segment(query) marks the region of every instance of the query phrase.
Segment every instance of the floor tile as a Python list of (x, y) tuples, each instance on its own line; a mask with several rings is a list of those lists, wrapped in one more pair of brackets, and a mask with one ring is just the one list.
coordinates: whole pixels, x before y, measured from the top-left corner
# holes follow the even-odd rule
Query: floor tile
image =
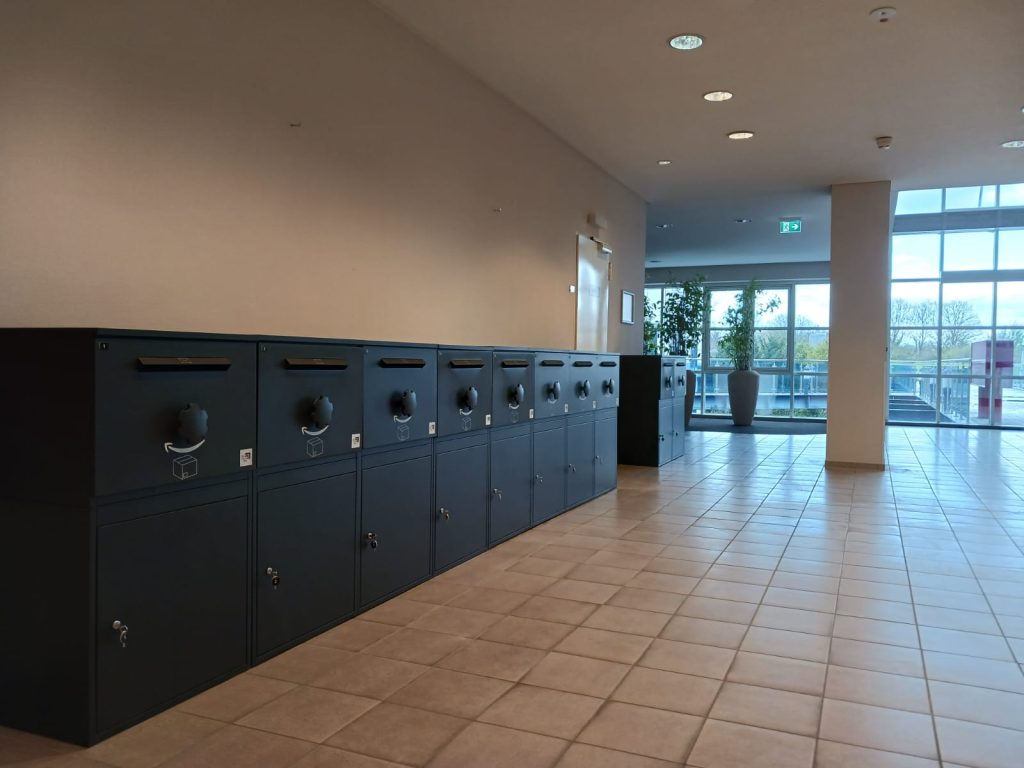
[(708, 720), (703, 727), (689, 756), (686, 764), (695, 768), (797, 768), (811, 768), (814, 755), (815, 742), (812, 738), (722, 721)]
[[(466, 639), (448, 634), (405, 628), (376, 642), (364, 649), (363, 653), (427, 665), (433, 664), (468, 642)], [(318, 673), (322, 674), (326, 670), (321, 669)]]
[(365, 654), (360, 654), (344, 660), (314, 680), (311, 685), (360, 696), (383, 700), (428, 670), (428, 666)]
[(585, 657), (551, 652), (523, 678), (522, 683), (604, 698), (608, 697), (629, 671), (629, 665)]
[(728, 673), (727, 680), (735, 682), (819, 696), (824, 693), (827, 665), (822, 663), (741, 651), (736, 657)]
[(121, 768), (151, 768), (161, 764), (192, 747), (202, 743), (225, 727), (225, 723), (173, 710), (159, 715), (124, 731), (85, 751), (83, 757)]
[(448, 604), (452, 607), (504, 614), (509, 613), (528, 599), (529, 595), (525, 593), (491, 589), (482, 587), (473, 587), (451, 600)]
[(457, 671), (496, 678), (516, 682), (546, 655), (541, 650), (483, 640), (474, 640), (438, 662), (437, 666)]
[(827, 698), (930, 714), (928, 690), (924, 680), (918, 677), (895, 675), (881, 672), (830, 665), (828, 671), (825, 692)]
[(592, 628), (582, 627), (576, 629), (554, 648), (559, 652), (631, 664), (635, 663), (651, 643), (651, 638)]
[(559, 598), (550, 596), (534, 596), (512, 612), (514, 616), (575, 625), (582, 624), (596, 609), (597, 605), (593, 603)]
[(565, 739), (574, 739), (594, 715), (603, 703), (603, 699), (546, 688), (523, 685), (518, 685), (509, 691), (479, 716), (478, 720), (493, 724)]
[(775, 655), (815, 662), (827, 662), (830, 644), (829, 638), (824, 636), (763, 627), (750, 627), (740, 647), (742, 651)]
[(280, 680), (243, 673), (179, 704), (177, 710), (207, 718), (228, 722), (232, 722), (252, 711), (295, 688), (295, 684)]
[(688, 753), (700, 729), (702, 722), (700, 718), (689, 715), (618, 702), (611, 702), (605, 705), (578, 737), (580, 742), (669, 761), (681, 763)]
[(315, 747), (314, 743), (233, 725), (228, 725), (162, 764), (174, 768), (217, 768), (228, 765), (257, 765), (263, 768), (284, 768), (292, 765)]
[(583, 627), (589, 627), (652, 637), (657, 636), (668, 622), (670, 617), (663, 613), (604, 605), (600, 607), (583, 623)]
[(935, 717), (935, 725), (943, 759), (981, 768), (1019, 768), (1024, 750), (1024, 732), (940, 717)]
[(1017, 730), (1024, 730), (1024, 694), (950, 683), (932, 680), (929, 684), (932, 705), (935, 716), (956, 719)]
[(823, 740), (819, 740), (817, 746), (815, 768), (939, 768), (939, 763), (934, 760), (833, 742)]
[(607, 601), (607, 605), (672, 614), (681, 606), (685, 596), (676, 594), (628, 587), (623, 587)]
[(352, 619), (317, 636), (310, 641), (312, 644), (324, 645), (354, 652), (359, 651), (371, 644), (397, 631), (397, 626), (358, 619)]
[(422, 616), (411, 622), (408, 627), (412, 629), (417, 629), (466, 637), (476, 637), (500, 619), (499, 615), (485, 611), (478, 611), (447, 606), (439, 606), (429, 613)]
[(377, 700), (319, 688), (298, 687), (243, 717), (238, 721), (239, 725), (315, 742), (322, 742), (377, 704)]
[(580, 743), (573, 743), (558, 763), (556, 768), (675, 768), (678, 764)]
[(327, 746), (321, 745), (316, 747), (290, 768), (401, 768), (400, 764)]
[(739, 723), (808, 736), (816, 736), (821, 708), (821, 697), (732, 682), (725, 682), (709, 715), (713, 719)]
[(735, 655), (733, 650), (675, 641), (655, 639), (638, 663), (640, 666), (700, 676), (723, 680)]
[(443, 669), (434, 668), (396, 692), (388, 699), (389, 703), (425, 709), (444, 714), (474, 719), (510, 688), (512, 684), (507, 681)]
[(554, 765), (568, 745), (566, 741), (542, 735), (520, 731), (483, 723), (474, 723), (463, 731), (430, 762), (430, 768), (463, 768), (474, 765), (487, 766), (491, 768), (547, 768)]
[(700, 716), (707, 716), (721, 685), (720, 681), (714, 679), (642, 667), (633, 667), (611, 696), (613, 700)]
[(819, 738), (875, 749), (937, 759), (934, 734), (931, 718), (927, 715), (825, 698), (823, 706)]
[(466, 720), (420, 709), (398, 706), (386, 702), (379, 705), (329, 739), (327, 744), (351, 751), (401, 763), (418, 766), (425, 765), (436, 752), (468, 724)]
[(911, 648), (838, 638), (833, 638), (829, 658), (830, 663), (841, 666), (920, 677), (924, 677), (924, 668), (920, 651)]
[(545, 650), (549, 650), (556, 645), (573, 630), (573, 626), (566, 624), (519, 617), (511, 616), (504, 618), (481, 635), (480, 639)]
[(747, 631), (747, 626), (739, 624), (685, 616), (676, 616), (669, 621), (663, 629), (660, 635), (663, 639), (675, 640), (734, 649), (739, 647)]

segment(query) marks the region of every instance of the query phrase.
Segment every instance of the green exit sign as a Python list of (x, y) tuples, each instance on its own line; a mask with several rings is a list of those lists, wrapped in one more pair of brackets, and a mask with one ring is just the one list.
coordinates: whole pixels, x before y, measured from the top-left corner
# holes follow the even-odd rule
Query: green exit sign
[(801, 233), (802, 229), (802, 220), (797, 219), (793, 220), (781, 220), (779, 223), (779, 234)]

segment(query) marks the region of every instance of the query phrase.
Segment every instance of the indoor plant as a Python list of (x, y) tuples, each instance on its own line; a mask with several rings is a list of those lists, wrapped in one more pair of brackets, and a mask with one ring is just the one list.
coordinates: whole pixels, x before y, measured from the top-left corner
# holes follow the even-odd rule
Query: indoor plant
[[(705, 279), (702, 274), (682, 283), (673, 282), (668, 285), (664, 295), (660, 333), (661, 343), (664, 353), (688, 358), (689, 354), (700, 342), (705, 320), (710, 310), (710, 293), (705, 285)], [(687, 367), (686, 375), (685, 414), (685, 424), (689, 424), (694, 398), (696, 383), (696, 373)]]
[(759, 305), (758, 298), (763, 289), (758, 288), (756, 281), (752, 281), (738, 294), (736, 304), (728, 309), (725, 315), (725, 324), (728, 328), (719, 343), (719, 347), (732, 362), (735, 369), (728, 375), (728, 387), (731, 415), (736, 426), (748, 426), (752, 423), (756, 406), (759, 388), (759, 374), (752, 369), (755, 338), (755, 322), (757, 317), (778, 307), (780, 300), (776, 297)]

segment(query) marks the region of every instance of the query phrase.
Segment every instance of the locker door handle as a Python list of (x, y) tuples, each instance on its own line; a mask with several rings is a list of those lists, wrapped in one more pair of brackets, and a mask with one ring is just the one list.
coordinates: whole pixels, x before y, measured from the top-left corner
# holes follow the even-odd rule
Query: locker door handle
[(122, 648), (127, 648), (128, 627), (127, 624), (115, 619), (112, 624), (112, 629), (117, 632), (119, 641)]
[(280, 583), (280, 579), (278, 571), (272, 567), (268, 567), (265, 572), (267, 576), (271, 579), (272, 588), (276, 590)]
[(575, 464), (570, 463), (569, 465), (569, 469), (574, 473), (576, 472), (576, 468)]
[(595, 462), (603, 465), (603, 458), (599, 455), (595, 457)]
[(451, 516), (450, 510), (446, 508), (442, 507), (439, 510), (439, 516), (446, 520), (450, 520)]
[(665, 435), (661, 434), (659, 434), (659, 440), (661, 441), (665, 441), (666, 437)]
[(616, 387), (614, 379), (610, 379), (605, 382), (604, 389), (609, 394), (614, 394)]
[(493, 495), (497, 496), (498, 500), (501, 501), (502, 499), (502, 493), (501, 489), (495, 488), (491, 491)]
[(561, 383), (557, 381), (548, 385), (548, 398), (549, 402), (554, 402), (560, 399), (561, 393)]
[(368, 545), (370, 549), (377, 549), (379, 544), (378, 539), (376, 533), (370, 532), (365, 535), (365, 537)]
[(543, 475), (538, 474), (534, 476), (538, 484), (543, 484), (544, 480), (544, 479)]

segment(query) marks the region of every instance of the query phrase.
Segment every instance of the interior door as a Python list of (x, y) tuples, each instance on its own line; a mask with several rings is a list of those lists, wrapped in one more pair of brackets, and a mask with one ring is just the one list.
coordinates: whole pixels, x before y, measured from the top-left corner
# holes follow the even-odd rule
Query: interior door
[(610, 251), (585, 235), (578, 235), (577, 313), (576, 328), (576, 349), (597, 352), (607, 352)]

